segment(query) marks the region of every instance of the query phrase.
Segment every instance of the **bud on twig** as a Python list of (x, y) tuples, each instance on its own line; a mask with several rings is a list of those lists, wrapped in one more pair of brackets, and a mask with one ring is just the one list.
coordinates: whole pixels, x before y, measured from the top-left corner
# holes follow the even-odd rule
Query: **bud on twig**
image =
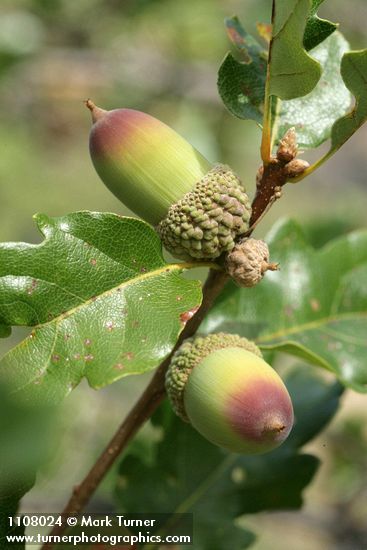
[(289, 178), (293, 178), (298, 176), (301, 174), (310, 166), (308, 162), (304, 160), (300, 159), (294, 159), (288, 163), (285, 167), (288, 179)]
[(291, 126), (280, 141), (277, 151), (277, 159), (285, 163), (287, 163), (294, 159), (298, 155), (297, 138), (295, 128)]

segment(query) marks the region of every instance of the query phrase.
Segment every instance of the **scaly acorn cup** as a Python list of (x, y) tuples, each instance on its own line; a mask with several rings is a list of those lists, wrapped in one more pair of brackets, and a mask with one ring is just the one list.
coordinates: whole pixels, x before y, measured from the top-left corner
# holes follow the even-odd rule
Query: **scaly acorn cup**
[(254, 286), (260, 282), (267, 271), (275, 271), (279, 268), (278, 263), (269, 263), (269, 250), (267, 245), (264, 241), (250, 238), (238, 242), (226, 257), (225, 262), (225, 268), (227, 272), (238, 285), (242, 287), (250, 287)]
[(190, 422), (195, 429), (211, 442), (230, 451), (245, 454), (258, 454), (267, 452), (279, 446), (288, 436), (293, 424), (293, 408), (289, 394), (279, 375), (263, 359), (260, 351), (254, 343), (236, 335), (219, 333), (203, 337), (198, 337), (185, 341), (173, 357), (166, 376), (166, 390), (175, 412), (184, 420)]
[(108, 188), (131, 210), (145, 220), (155, 226), (167, 250), (179, 258), (214, 259), (233, 248), (236, 240), (248, 230), (251, 213), (250, 201), (239, 179), (229, 167), (221, 165), (212, 166), (203, 156), (184, 139), (166, 125), (148, 114), (129, 109), (119, 109), (108, 111), (96, 107), (89, 99), (86, 103), (92, 114), (93, 124), (90, 136), (90, 154), (97, 172)]

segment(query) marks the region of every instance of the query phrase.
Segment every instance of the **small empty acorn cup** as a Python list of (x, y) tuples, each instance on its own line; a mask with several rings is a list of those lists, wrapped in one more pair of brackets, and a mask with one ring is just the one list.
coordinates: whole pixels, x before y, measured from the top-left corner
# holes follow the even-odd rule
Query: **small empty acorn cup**
[(203, 436), (214, 444), (233, 452), (245, 454), (259, 454), (268, 452), (279, 446), (289, 436), (294, 420), (292, 403), (288, 391), (276, 371), (264, 361), (260, 351), (254, 343), (237, 335), (218, 333), (185, 341), (173, 357), (166, 378), (166, 388), (168, 396), (175, 411), (182, 419), (188, 422)]
[(164, 245), (174, 256), (185, 259), (214, 259), (233, 248), (237, 239), (248, 231), (251, 212), (250, 201), (240, 180), (228, 166), (211, 164), (193, 147), (170, 127), (148, 114), (130, 109), (118, 109), (106, 111), (96, 106), (90, 99), (85, 102), (92, 115), (93, 124), (90, 135), (90, 154), (97, 173), (108, 188), (133, 212), (156, 227)]
[(250, 287), (254, 286), (260, 282), (268, 270), (275, 271), (279, 269), (279, 265), (269, 261), (269, 250), (267, 245), (264, 241), (251, 238), (247, 238), (242, 240), (236, 244), (232, 250), (227, 254), (225, 262), (225, 268), (227, 272), (238, 285), (242, 287)]

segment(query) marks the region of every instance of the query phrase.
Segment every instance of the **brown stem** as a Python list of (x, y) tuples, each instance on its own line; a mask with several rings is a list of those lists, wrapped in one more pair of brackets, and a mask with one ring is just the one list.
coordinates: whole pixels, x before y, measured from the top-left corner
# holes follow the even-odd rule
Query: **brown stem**
[(272, 158), (269, 163), (261, 168), (258, 175), (256, 194), (252, 204), (252, 214), (250, 222), (250, 227), (253, 228), (256, 226), (258, 220), (260, 220), (269, 207), (273, 204), (280, 194), (280, 190), (287, 181), (289, 176), (284, 164), (275, 158)]
[(257, 188), (255, 197), (252, 203), (252, 214), (250, 222), (250, 228), (246, 236), (250, 235), (256, 226), (272, 205), (281, 195), (281, 190), (287, 181), (294, 180), (307, 170), (309, 166), (308, 162), (297, 158), (298, 152), (296, 131), (294, 127), (288, 129), (284, 136), (280, 141), (277, 149), (276, 156), (271, 156), (269, 160), (264, 161), (257, 174), (256, 181)]
[[(203, 288), (203, 299), (202, 304), (198, 311), (186, 325), (170, 355), (161, 363), (144, 392), (139, 398), (104, 450), (82, 482), (74, 487), (72, 496), (61, 514), (72, 515), (80, 513), (89, 501), (101, 481), (138, 429), (148, 420), (165, 396), (164, 380), (166, 371), (169, 365), (171, 357), (184, 340), (193, 335), (199, 327), (204, 317), (223, 288), (229, 277), (223, 271), (211, 270)], [(67, 525), (54, 525), (50, 535), (61, 535), (66, 530)], [(50, 542), (43, 545), (41, 550), (50, 550), (55, 545)]]

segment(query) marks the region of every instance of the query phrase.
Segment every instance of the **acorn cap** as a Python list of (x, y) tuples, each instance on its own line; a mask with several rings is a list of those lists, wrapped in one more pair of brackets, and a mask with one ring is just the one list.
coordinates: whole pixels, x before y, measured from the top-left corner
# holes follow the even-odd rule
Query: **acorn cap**
[(180, 258), (215, 259), (225, 252), (232, 250), (235, 245), (236, 240), (247, 232), (251, 215), (251, 203), (240, 180), (228, 166), (218, 165), (213, 168), (180, 200), (171, 206), (164, 220), (162, 220), (157, 229), (164, 245), (173, 255)]
[(226, 255), (225, 267), (227, 272), (240, 287), (251, 287), (259, 283), (268, 269), (274, 271), (278, 269), (278, 264), (269, 262), (269, 250), (267, 245), (264, 241), (251, 238), (249, 238), (237, 243), (230, 252)]
[(259, 350), (252, 342), (235, 335), (217, 334), (184, 343), (173, 359), (166, 380), (167, 393), (177, 413), (210, 441), (233, 452), (248, 454), (257, 454), (267, 452), (277, 447), (286, 439), (293, 425), (293, 409), (289, 394), (278, 374), (261, 357)]
[(107, 187), (131, 210), (149, 223), (156, 225), (166, 216), (170, 206), (178, 201), (210, 170), (212, 165), (193, 147), (183, 138), (163, 122), (145, 113), (130, 109), (120, 109), (106, 111), (96, 106), (91, 100), (86, 100), (86, 105), (91, 111), (93, 123), (90, 135), (90, 153), (95, 169)]

